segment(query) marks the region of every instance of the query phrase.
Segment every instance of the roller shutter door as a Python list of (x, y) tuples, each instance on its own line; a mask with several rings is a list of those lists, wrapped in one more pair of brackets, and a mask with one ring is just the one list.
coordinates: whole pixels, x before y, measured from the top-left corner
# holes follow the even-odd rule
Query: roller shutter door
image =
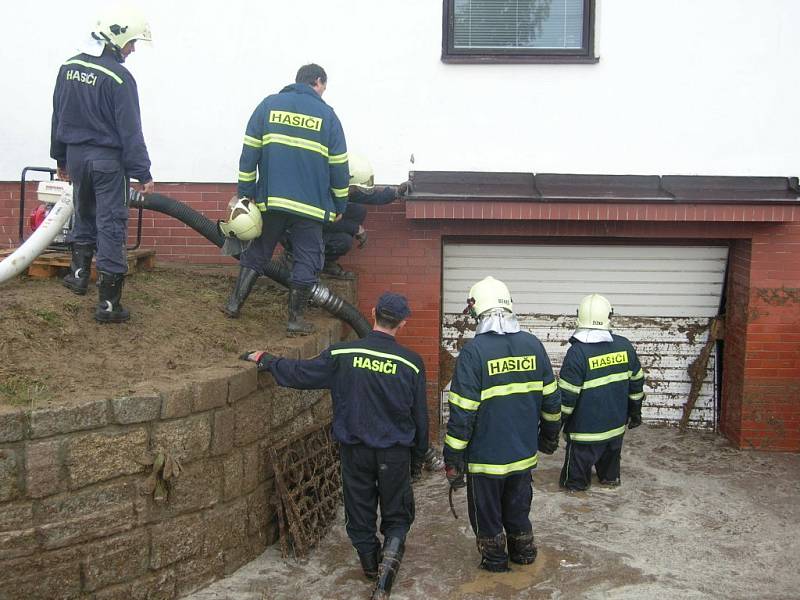
[[(646, 375), (647, 398), (643, 414), (646, 421), (676, 423), (680, 418), (691, 384), (687, 368), (698, 356), (708, 338), (710, 319), (717, 315), (721, 301), (728, 251), (726, 246), (574, 245), (521, 245), (447, 243), (444, 247), (443, 274), (443, 346), (454, 358), (465, 341), (474, 335), (474, 320), (462, 315), (468, 290), (473, 283), (490, 274), (509, 285), (522, 327), (538, 336), (544, 344), (557, 372), (568, 348), (568, 340), (574, 329), (576, 307), (583, 296), (595, 292), (608, 297), (614, 307), (613, 331), (630, 339), (640, 356)], [(690, 423), (691, 427), (713, 429), (717, 420), (716, 352), (712, 352)], [(447, 419), (446, 393), (442, 394), (442, 419)]]

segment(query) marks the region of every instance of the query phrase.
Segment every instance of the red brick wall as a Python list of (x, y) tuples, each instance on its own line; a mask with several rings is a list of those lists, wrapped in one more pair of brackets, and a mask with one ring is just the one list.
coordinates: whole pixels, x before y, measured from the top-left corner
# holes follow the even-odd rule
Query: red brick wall
[[(389, 289), (408, 295), (414, 313), (398, 339), (421, 354), (427, 367), (429, 398), (434, 435), (438, 420), (442, 244), (445, 239), (478, 239), (487, 237), (532, 242), (620, 240), (661, 243), (679, 243), (697, 240), (731, 241), (732, 245), (728, 289), (727, 336), (724, 344), (721, 429), (737, 446), (779, 450), (800, 450), (800, 224), (742, 222), (758, 211), (739, 213), (727, 206), (703, 206), (702, 215), (710, 222), (681, 220), (698, 217), (700, 208), (654, 212), (650, 220), (639, 221), (639, 210), (628, 220), (580, 220), (585, 215), (560, 212), (561, 220), (521, 220), (522, 212), (503, 214), (504, 220), (478, 219), (472, 214), (460, 220), (409, 219), (404, 201), (385, 206), (370, 207), (366, 225), (370, 237), (366, 248), (352, 251), (341, 263), (359, 273), (359, 308), (367, 315), (379, 293)], [(158, 260), (203, 263), (233, 262), (220, 256), (218, 250), (191, 229), (162, 214), (145, 211), (142, 245), (158, 249)], [(227, 202), (236, 188), (226, 184), (160, 184), (157, 191), (181, 201), (214, 220), (225, 217)], [(18, 183), (0, 184), (0, 247), (16, 244)], [(134, 235), (135, 218), (132, 212), (130, 236)], [(589, 210), (584, 218), (597, 219)], [(32, 195), (28, 206), (36, 205)]]

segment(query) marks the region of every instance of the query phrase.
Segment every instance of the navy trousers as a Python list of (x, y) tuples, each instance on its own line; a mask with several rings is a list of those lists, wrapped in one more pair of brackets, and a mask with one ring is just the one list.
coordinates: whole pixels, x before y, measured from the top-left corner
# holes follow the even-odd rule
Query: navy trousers
[(600, 443), (584, 444), (568, 441), (566, 446), (565, 459), (559, 481), (561, 486), (571, 490), (586, 490), (591, 484), (592, 468), (594, 467), (601, 482), (615, 482), (620, 479), (620, 471), (621, 451), (623, 443), (623, 436), (619, 436)]
[(365, 205), (349, 202), (341, 220), (334, 223), (326, 224), (323, 229), (323, 236), (325, 248), (325, 261), (334, 262), (351, 250), (355, 235), (367, 217), (367, 210)]
[(470, 525), (478, 538), (494, 537), (503, 532), (512, 535), (517, 535), (532, 532), (532, 527), (529, 517), (532, 500), (532, 479), (530, 470), (504, 477), (491, 477), (480, 475), (467, 475), (467, 494)]
[(340, 453), (346, 525), (346, 531), (353, 545), (360, 554), (367, 554), (379, 549), (381, 545), (377, 537), (377, 510), (380, 505), (380, 531), (384, 537), (396, 537), (404, 541), (415, 516), (414, 498), (410, 480), (410, 448), (397, 446), (386, 449), (375, 449), (360, 445), (350, 445), (340, 444)]
[(265, 266), (271, 259), (276, 245), (285, 233), (290, 241), (293, 251), (294, 258), (290, 282), (293, 287), (310, 287), (316, 283), (323, 264), (324, 253), (321, 222), (279, 211), (269, 211), (262, 213), (263, 223), (261, 235), (250, 243), (240, 256), (240, 265), (249, 268), (263, 275), (265, 271)]
[(116, 274), (127, 273), (127, 261), (126, 250), (128, 211), (127, 203), (129, 184), (122, 165), (120, 151), (111, 148), (83, 145), (70, 145), (67, 149), (67, 169), (72, 181), (75, 213), (74, 224), (67, 241), (75, 244), (96, 246), (96, 263), (98, 271)]

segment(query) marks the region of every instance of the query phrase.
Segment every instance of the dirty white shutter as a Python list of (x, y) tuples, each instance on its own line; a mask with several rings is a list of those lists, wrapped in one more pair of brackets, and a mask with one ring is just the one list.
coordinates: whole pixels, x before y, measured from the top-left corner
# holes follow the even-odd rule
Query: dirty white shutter
[[(709, 320), (717, 314), (720, 304), (727, 261), (727, 246), (529, 245), (446, 244), (444, 248), (443, 277), (443, 345), (454, 357), (464, 341), (473, 335), (473, 321), (461, 315), (470, 285), (489, 274), (505, 282), (511, 290), (515, 309), (523, 327), (542, 339), (557, 372), (568, 348), (568, 340), (575, 327), (575, 310), (582, 297), (592, 292), (607, 296), (614, 307), (613, 331), (631, 340), (640, 356), (646, 375), (647, 398), (643, 414), (647, 421), (678, 422), (691, 385), (687, 368), (697, 357), (708, 337)], [(690, 423), (694, 427), (713, 428), (716, 421), (716, 353), (713, 351)], [(443, 405), (444, 419), (447, 409), (445, 394)]]

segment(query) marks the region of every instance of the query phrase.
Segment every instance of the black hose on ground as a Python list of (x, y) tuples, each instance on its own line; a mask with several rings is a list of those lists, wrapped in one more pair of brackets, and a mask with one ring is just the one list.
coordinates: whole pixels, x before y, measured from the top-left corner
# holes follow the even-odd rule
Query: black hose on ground
[[(142, 208), (162, 213), (177, 219), (193, 229), (218, 247), (223, 247), (225, 239), (216, 224), (200, 213), (180, 202), (165, 195), (154, 193), (145, 196), (132, 190), (130, 195), (129, 206), (133, 208)], [(348, 323), (360, 337), (364, 337), (371, 329), (369, 322), (354, 306), (341, 298), (321, 283), (317, 283), (312, 289), (311, 300), (316, 305)], [(289, 287), (290, 275), (289, 270), (273, 261), (266, 265), (264, 274), (285, 287)]]

